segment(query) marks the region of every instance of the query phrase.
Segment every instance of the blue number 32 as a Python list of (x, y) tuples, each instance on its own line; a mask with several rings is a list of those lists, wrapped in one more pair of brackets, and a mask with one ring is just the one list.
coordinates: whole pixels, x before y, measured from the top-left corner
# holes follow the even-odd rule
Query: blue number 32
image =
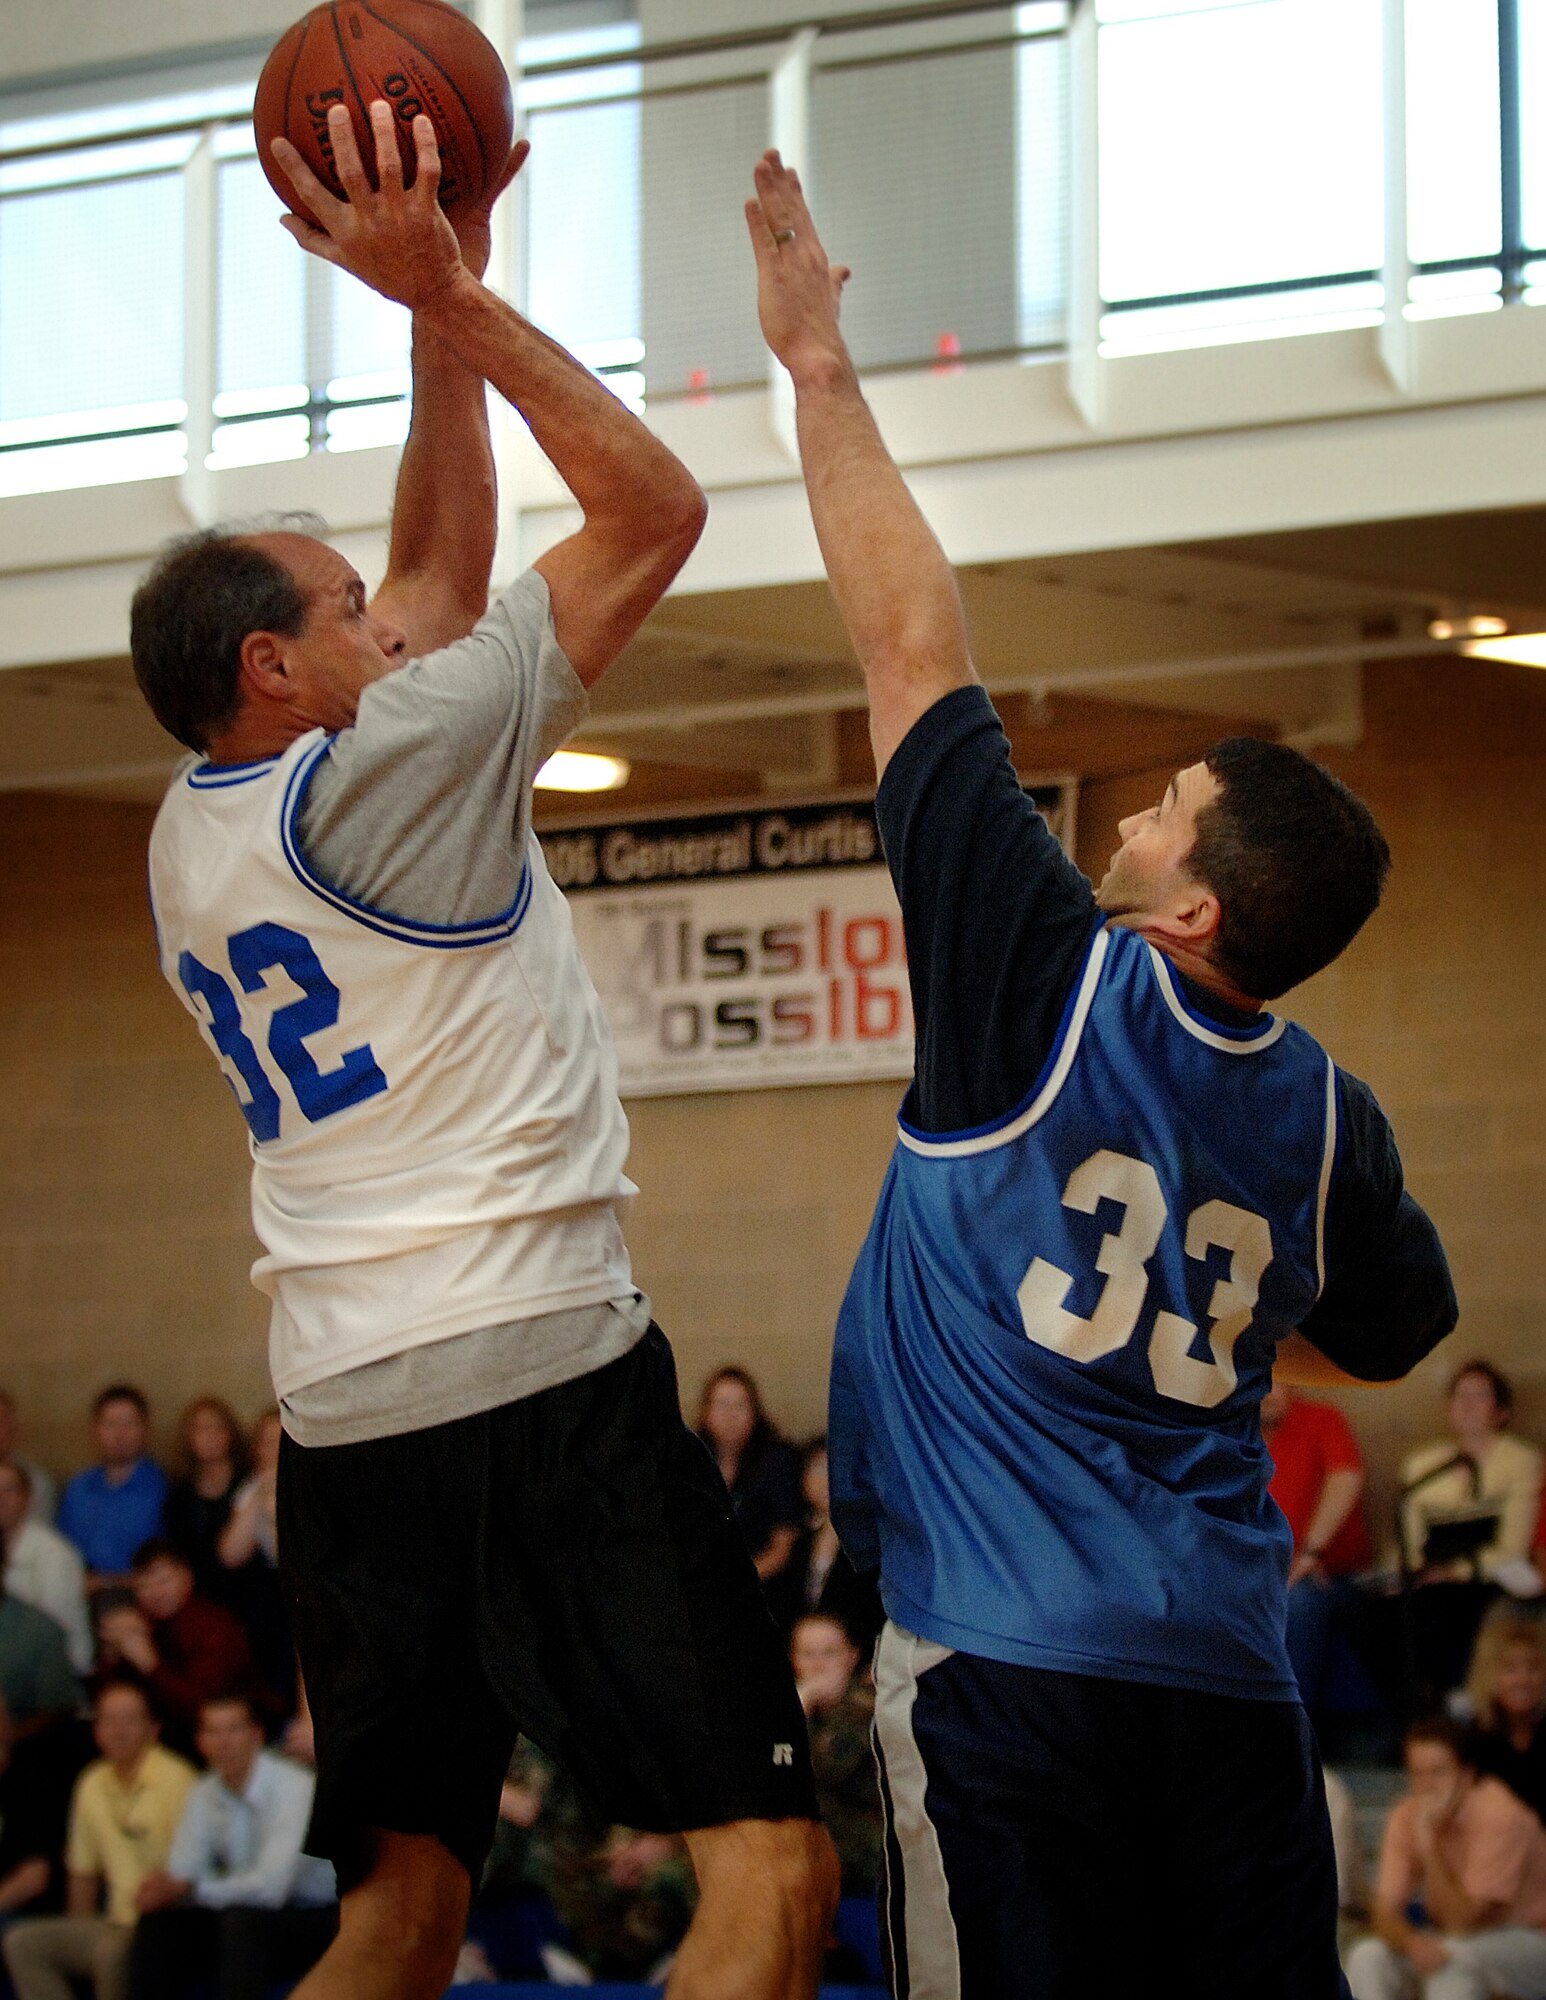
[[(231, 967), (244, 993), (261, 992), (268, 972), (282, 968), (301, 990), (301, 997), (273, 1012), (268, 1025), (268, 1051), (291, 1087), (303, 1116), (313, 1124), (388, 1089), (387, 1079), (367, 1042), (347, 1052), (335, 1068), (322, 1072), (307, 1045), (308, 1038), (338, 1024), (340, 992), (325, 973), (310, 941), (303, 934), (267, 921), (232, 935), (227, 943)], [(177, 962), (182, 985), (195, 1004), (202, 1000), (213, 1042), (234, 1073), (227, 1078), (255, 1139), (268, 1142), (280, 1134), (281, 1100), (243, 1026), (238, 1001), (228, 981), (185, 949)]]

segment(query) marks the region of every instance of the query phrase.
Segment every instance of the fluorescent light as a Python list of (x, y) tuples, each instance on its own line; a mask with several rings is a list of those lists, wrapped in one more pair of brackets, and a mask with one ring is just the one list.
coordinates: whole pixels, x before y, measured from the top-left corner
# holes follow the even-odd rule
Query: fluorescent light
[(1546, 669), (1546, 631), (1528, 633), (1514, 633), (1505, 637), (1468, 640), (1459, 648), (1467, 657), (1482, 658)]
[(1505, 635), (1508, 629), (1507, 620), (1499, 616), (1490, 614), (1472, 614), (1447, 617), (1436, 617), (1429, 621), (1427, 631), (1429, 638), (1437, 640), (1494, 638)]
[(576, 792), (596, 792), (616, 789), (627, 783), (631, 769), (626, 761), (614, 757), (582, 752), (560, 751), (553, 754), (537, 771), (534, 782), (540, 788)]

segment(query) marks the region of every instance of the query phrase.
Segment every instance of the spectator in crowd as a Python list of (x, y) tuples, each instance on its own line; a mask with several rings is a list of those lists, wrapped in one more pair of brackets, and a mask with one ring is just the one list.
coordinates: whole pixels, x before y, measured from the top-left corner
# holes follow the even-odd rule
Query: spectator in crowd
[(1371, 1566), (1373, 1550), (1362, 1506), (1365, 1473), (1361, 1453), (1349, 1422), (1335, 1406), (1307, 1398), (1289, 1386), (1276, 1383), (1260, 1405), (1263, 1435), (1275, 1467), (1269, 1490), (1288, 1521), (1294, 1540), (1289, 1575), (1287, 1646), (1302, 1700), (1313, 1715), (1319, 1707), (1328, 1650), (1337, 1614), (1345, 1606), (1352, 1576)]
[(229, 1580), (225, 1599), (243, 1622), (253, 1654), (257, 1672), (278, 1714), (288, 1715), (296, 1708), (298, 1672), (288, 1602), (278, 1571), (276, 1500), (282, 1424), (277, 1408), (271, 1408), (258, 1421), (252, 1434), (251, 1472), (234, 1496), (230, 1517), (220, 1539), (219, 1555)]
[(830, 1519), (827, 1444), (823, 1436), (807, 1444), (801, 1456), (800, 1487), (807, 1514), (785, 1569), (766, 1587), (770, 1606), (787, 1637), (806, 1613), (820, 1611), (838, 1619), (867, 1658), (884, 1620), (876, 1577), (857, 1573), (841, 1547)]
[(1546, 1638), (1539, 1623), (1531, 1619), (1494, 1617), (1483, 1621), (1466, 1684), (1474, 1725), (1471, 1747), (1478, 1772), (1499, 1779), (1546, 1822)]
[(181, 2000), (192, 1991), (212, 1987), (216, 2000), (263, 2000), (277, 1980), (294, 1980), (310, 1969), (336, 1935), (338, 1915), (333, 1867), (302, 1853), (315, 1787), (314, 1774), (263, 1748), (265, 1734), (249, 1699), (236, 1694), (204, 1702), (199, 1715), (198, 1748), (209, 1769), (188, 1796), (165, 1867), (145, 1877), (136, 1898), (140, 1919), (134, 1942), (129, 1988), (130, 2000)]
[(731, 1366), (719, 1369), (704, 1386), (697, 1425), (698, 1434), (714, 1456), (764, 1584), (786, 1569), (804, 1513), (799, 1490), (799, 1460), (794, 1448), (780, 1438), (766, 1414), (755, 1378), (742, 1368)]
[[(68, 1787), (57, 1781), (49, 1760), (42, 1757), (36, 1744), (18, 1743), (8, 1709), (0, 1701), (0, 1935), (21, 1917), (39, 1914), (50, 1909), (65, 1835)], [(0, 1992), (5, 1991), (5, 1978), (0, 1974)]]
[(196, 1779), (192, 1767), (159, 1744), (157, 1727), (143, 1688), (115, 1683), (102, 1688), (95, 1705), (94, 1734), (101, 1756), (80, 1776), (71, 1805), (66, 1850), (67, 1914), (19, 1920), (4, 1933), (4, 1956), (20, 2000), (64, 2000), (73, 1979), (87, 1979), (96, 2000), (124, 2000), (140, 1885), (165, 1865), (181, 1813)]
[(818, 1802), (841, 1861), (843, 1894), (874, 1894), (883, 1862), (882, 1811), (870, 1734), (874, 1713), (874, 1693), (861, 1674), (861, 1654), (842, 1621), (827, 1613), (810, 1613), (798, 1619), (791, 1638), (790, 1655), (800, 1699), (806, 1715)]
[(86, 1562), (90, 1589), (124, 1580), (140, 1545), (162, 1533), (167, 1486), (166, 1474), (147, 1454), (149, 1415), (145, 1395), (131, 1384), (115, 1384), (100, 1392), (93, 1407), (93, 1435), (98, 1462), (77, 1475), (67, 1485), (58, 1507), (57, 1526), (78, 1548)]
[[(1409, 1454), (1400, 1469), (1403, 1490), (1428, 1481), (1402, 1502), (1401, 1525), (1406, 1564), (1417, 1585), (1413, 1609), (1419, 1684), (1436, 1696), (1456, 1687), (1463, 1677), (1480, 1620), (1512, 1567), (1524, 1574), (1541, 1499), (1543, 1467), (1542, 1452), (1510, 1432), (1514, 1396), (1508, 1379), (1483, 1360), (1461, 1366), (1451, 1381), (1448, 1399), (1449, 1435)], [(1434, 1528), (1477, 1516), (1495, 1516), (1497, 1529), (1475, 1555), (1450, 1561), (1429, 1561), (1428, 1538)]]
[(24, 1461), (0, 1461), (0, 1568), (7, 1593), (53, 1619), (64, 1633), (69, 1661), (76, 1674), (86, 1677), (91, 1671), (95, 1650), (86, 1595), (84, 1562), (75, 1546), (31, 1512), (31, 1475)]
[(240, 1426), (226, 1402), (208, 1395), (187, 1406), (179, 1425), (180, 1471), (168, 1490), (164, 1520), (164, 1536), (190, 1560), (198, 1590), (218, 1601), (226, 1602), (227, 1571), (220, 1554), (220, 1541), (231, 1514), (234, 1497), (246, 1471), (246, 1454)]
[[(1354, 2000), (1484, 2000), (1501, 1993), (1518, 2000), (1546, 2000), (1546, 1827), (1498, 1780), (1478, 1775), (1467, 1756), (1462, 1727), (1446, 1716), (1412, 1726), (1404, 1739), (1409, 1792), (1392, 1810), (1382, 1844), (1373, 1908), (1374, 1935), (1353, 1948), (1346, 1968)], [(1413, 1923), (1409, 1907), (1420, 1898), (1427, 1923)]]
[(14, 1597), (4, 1585), (0, 1585), (0, 1695), (10, 1712), (16, 1731), (25, 1737), (40, 1733), (53, 1723), (72, 1714), (80, 1707), (82, 1690), (69, 1662), (64, 1631), (51, 1617)]
[(53, 1519), (56, 1501), (55, 1485), (51, 1475), (33, 1459), (23, 1455), (20, 1449), (20, 1425), (15, 1399), (9, 1391), (0, 1388), (0, 1461), (20, 1464), (28, 1474), (31, 1482), (31, 1508), (33, 1517), (50, 1523)]
[(195, 1591), (192, 1567), (186, 1557), (162, 1538), (145, 1543), (133, 1558), (133, 1604), (107, 1611), (100, 1622), (103, 1664), (118, 1674), (141, 1681), (163, 1719), (170, 1742), (179, 1747), (192, 1743), (202, 1703), (216, 1696), (249, 1689), (253, 1674), (252, 1656), (243, 1629), (231, 1613)]

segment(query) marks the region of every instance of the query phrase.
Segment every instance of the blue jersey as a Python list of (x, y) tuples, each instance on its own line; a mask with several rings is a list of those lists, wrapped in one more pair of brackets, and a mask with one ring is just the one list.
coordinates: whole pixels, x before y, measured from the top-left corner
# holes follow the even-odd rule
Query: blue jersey
[(948, 1136), (904, 1126), (839, 1319), (829, 1424), (835, 1522), (860, 1567), (879, 1565), (886, 1611), (908, 1630), (965, 1652), (1012, 1663), (1266, 1699), (1297, 1699), (1283, 1641), (1289, 1529), (1266, 1491), (1271, 1470), (1257, 1418), (1278, 1342), (1308, 1312), (1323, 1286), (1325, 1213), (1337, 1138), (1337, 1071), (1304, 1030), (1266, 1014), (1236, 1028), (1196, 1014), (1166, 961), (1134, 932), (1096, 931), (1049, 1058), (1029, 1097), (1002, 1120)]

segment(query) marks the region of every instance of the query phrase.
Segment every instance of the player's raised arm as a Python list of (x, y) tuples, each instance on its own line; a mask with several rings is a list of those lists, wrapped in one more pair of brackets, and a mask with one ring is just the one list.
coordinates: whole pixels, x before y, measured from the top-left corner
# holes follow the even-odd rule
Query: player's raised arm
[[(412, 351), (412, 419), (399, 470), (393, 508), (387, 572), (372, 604), (376, 615), (405, 635), (407, 656), (416, 658), (465, 636), (485, 611), (497, 532), (497, 489), (483, 377), (465, 364), (443, 338), (415, 320)], [(523, 139), (513, 150), (505, 168), (478, 207), (457, 215), (454, 224), (464, 263), (481, 280), (489, 260), (492, 208), (524, 163), (529, 147)]]
[(702, 492), (688, 470), (576, 360), (484, 287), (462, 261), (454, 232), (435, 201), (440, 166), (432, 123), (422, 116), (413, 122), (418, 165), (414, 185), (405, 190), (390, 110), (381, 103), (371, 106), (380, 192), (368, 187), (346, 111), (330, 111), (330, 139), (349, 201), (335, 200), (284, 139), (274, 141), (275, 154), (322, 226), (315, 230), (296, 218), (286, 223), (304, 246), (414, 310), (417, 326), (439, 338), (518, 409), (586, 517), (582, 529), (539, 559), (535, 566), (548, 584), (556, 636), (580, 679), (588, 685), (610, 664), (669, 585), (697, 540), (706, 513)]
[(799, 446), (812, 514), (831, 585), (866, 678), (878, 775), (916, 720), (944, 694), (975, 679), (954, 573), (880, 436), (839, 328), (839, 300), (848, 272), (828, 262), (795, 173), (770, 151), (755, 169), (756, 195), (745, 208), (757, 264), (759, 313), (765, 339), (794, 382)]

